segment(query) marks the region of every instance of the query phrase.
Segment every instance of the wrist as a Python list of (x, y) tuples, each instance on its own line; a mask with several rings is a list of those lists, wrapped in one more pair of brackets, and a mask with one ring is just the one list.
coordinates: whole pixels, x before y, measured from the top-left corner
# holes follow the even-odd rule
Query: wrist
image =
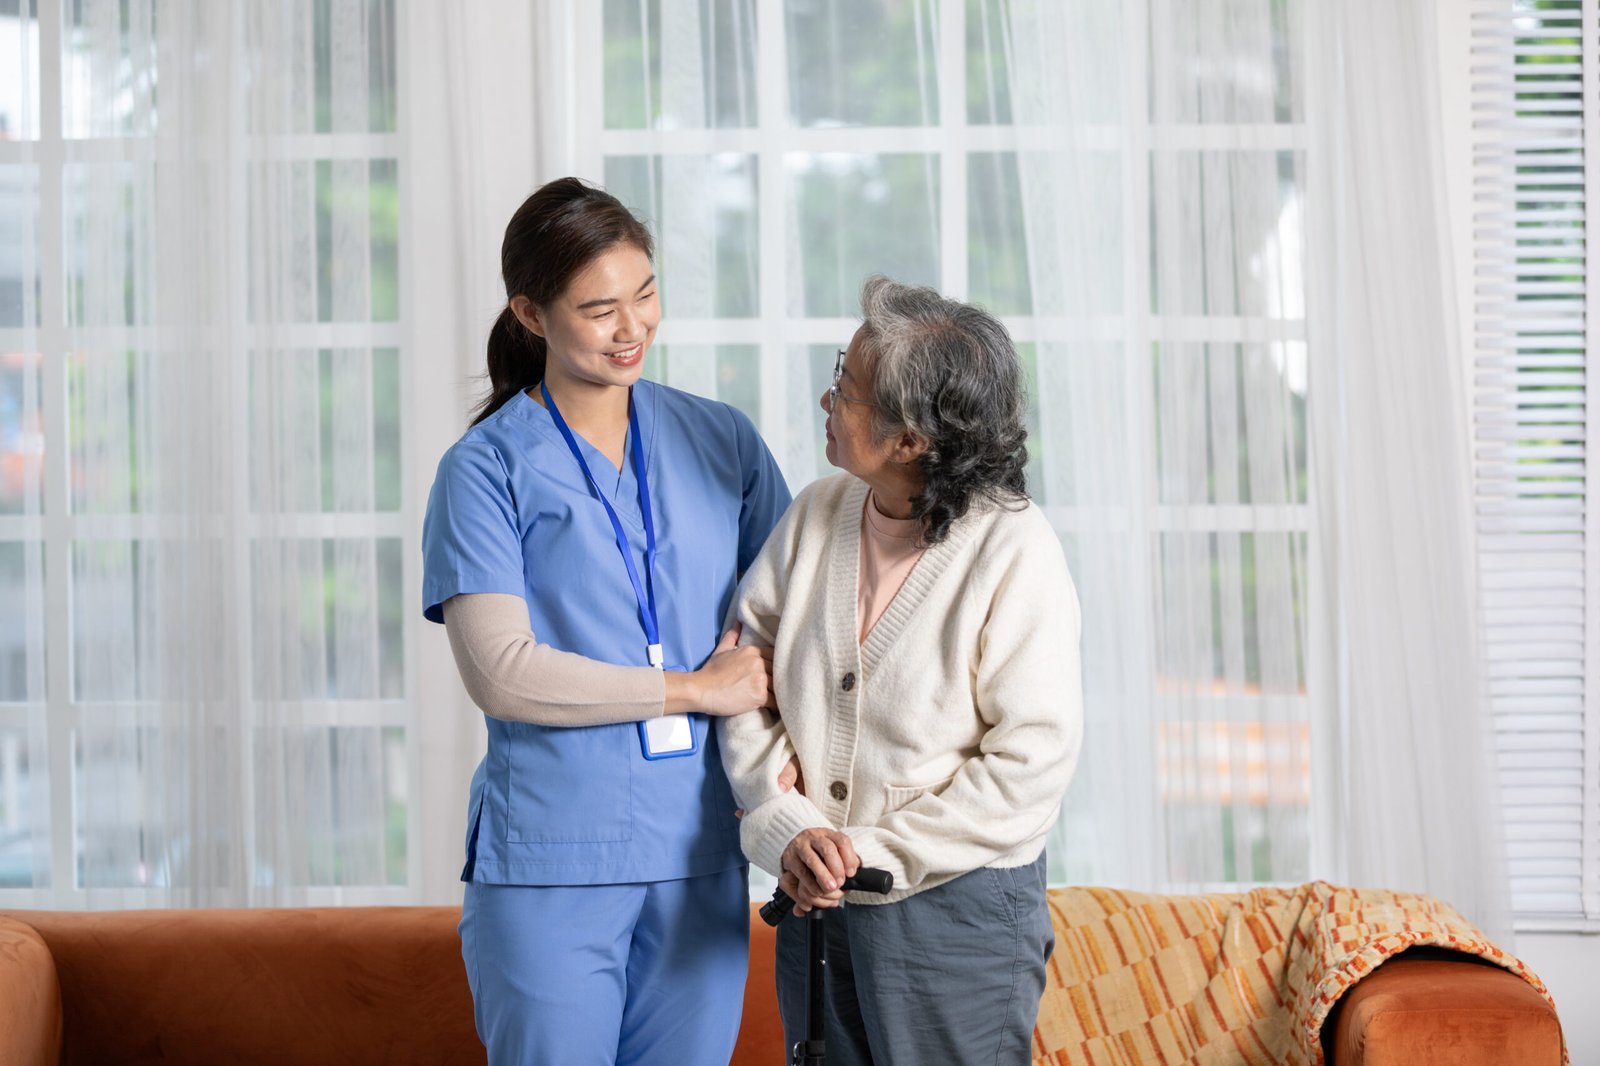
[(664, 714), (681, 714), (696, 710), (703, 706), (703, 689), (697, 673), (677, 671), (665, 671), (665, 695)]

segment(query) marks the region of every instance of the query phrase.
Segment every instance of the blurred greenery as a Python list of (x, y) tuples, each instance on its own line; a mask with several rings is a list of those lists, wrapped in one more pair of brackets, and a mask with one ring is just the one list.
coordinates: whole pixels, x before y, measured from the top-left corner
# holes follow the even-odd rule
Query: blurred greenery
[[(661, 0), (603, 0), (604, 126), (609, 129), (662, 129), (670, 125), (664, 117), (661, 77)], [(756, 78), (753, 64), (756, 42), (756, 0), (698, 0), (699, 42), (703, 92), (698, 113), (671, 116), (671, 128), (733, 128), (754, 126), (756, 119)]]
[[(714, 362), (714, 390), (709, 397), (731, 404), (755, 420), (759, 418), (761, 398), (760, 349), (755, 345), (711, 345)], [(681, 388), (688, 386), (672, 377), (673, 353), (679, 346), (658, 345), (653, 347), (647, 357), (644, 374), (649, 380)], [(704, 346), (692, 346), (700, 353), (704, 353)]]
[[(760, 276), (757, 250), (759, 240), (755, 157), (736, 153), (717, 153), (703, 160), (710, 177), (710, 185), (696, 192), (711, 199), (711, 232), (702, 235), (709, 239), (712, 277), (710, 314), (717, 318), (751, 317), (758, 313)], [(605, 186), (651, 228), (657, 242), (656, 257), (663, 314), (674, 314), (673, 251), (664, 246), (663, 210), (664, 156), (617, 155), (605, 157)], [(691, 279), (698, 287), (704, 280)]]
[(1010, 80), (1004, 38), (1009, 21), (1009, 0), (966, 0), (965, 42), (967, 122), (974, 125), (1009, 125), (1013, 120), (1010, 96)]
[[(399, 219), (397, 160), (375, 158), (367, 162), (367, 173), (352, 181), (353, 168), (328, 158), (315, 161), (318, 321), (394, 321), (398, 319), (398, 273)], [(367, 229), (369, 256), (367, 264), (342, 263), (334, 256), (334, 230), (336, 223)], [(367, 307), (334, 306), (337, 295), (349, 299), (348, 280), (341, 272), (365, 267), (369, 274)], [(364, 213), (367, 218), (356, 221)]]
[(937, 0), (878, 0), (872, 4), (852, 0), (789, 0), (784, 4), (790, 114), (794, 124), (805, 127), (862, 126), (928, 126), (939, 124), (937, 61)]
[(1027, 249), (1027, 236), (1016, 156), (1014, 152), (975, 152), (968, 153), (968, 263), (970, 299), (998, 315), (1024, 315), (1032, 312), (1033, 306)]
[(798, 259), (803, 266), (801, 284), (790, 289), (790, 314), (811, 317), (853, 317), (859, 313), (859, 288), (869, 274), (882, 273), (908, 284), (941, 286), (938, 157), (919, 153), (868, 155), (828, 153), (786, 156), (792, 207), (797, 217)]
[[(311, 0), (313, 68), (314, 74), (313, 132), (322, 133), (396, 132), (397, 128), (396, 38), (394, 0)], [(367, 112), (365, 129), (335, 129), (333, 110), (333, 73), (332, 12), (334, 4), (362, 6), (367, 50)]]

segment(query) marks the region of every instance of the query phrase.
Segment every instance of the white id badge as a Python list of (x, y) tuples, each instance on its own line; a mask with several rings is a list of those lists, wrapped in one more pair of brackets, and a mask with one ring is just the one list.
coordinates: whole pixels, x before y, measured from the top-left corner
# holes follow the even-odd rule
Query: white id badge
[(697, 742), (691, 714), (674, 714), (638, 723), (641, 739), (643, 757), (648, 760), (691, 755), (697, 750)]

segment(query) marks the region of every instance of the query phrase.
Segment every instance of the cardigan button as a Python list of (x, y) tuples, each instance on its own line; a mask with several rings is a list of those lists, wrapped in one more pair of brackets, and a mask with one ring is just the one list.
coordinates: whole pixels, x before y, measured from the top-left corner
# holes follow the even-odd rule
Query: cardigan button
[(847, 672), (841, 680), (841, 689), (847, 692), (852, 690), (855, 686), (856, 682), (856, 678), (854, 672)]
[(847, 786), (841, 781), (833, 781), (829, 787), (829, 795), (836, 801), (844, 801), (848, 794)]

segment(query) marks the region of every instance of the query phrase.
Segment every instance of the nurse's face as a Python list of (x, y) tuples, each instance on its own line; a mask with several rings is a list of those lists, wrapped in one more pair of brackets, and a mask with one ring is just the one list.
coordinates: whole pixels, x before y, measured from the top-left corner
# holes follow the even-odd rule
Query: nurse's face
[(830, 464), (871, 482), (893, 464), (896, 437), (877, 440), (873, 429), (877, 410), (870, 400), (873, 384), (867, 362), (862, 353), (863, 343), (862, 332), (859, 328), (838, 364), (837, 376), (832, 385), (820, 397), (821, 408), (828, 414), (825, 424), (826, 456)]
[(551, 381), (630, 387), (641, 376), (644, 356), (655, 335), (661, 315), (654, 270), (649, 258), (636, 246), (623, 243), (601, 254), (572, 279), (564, 292), (546, 308), (536, 308), (522, 296), (513, 301), (513, 309), (529, 328), (546, 339), (547, 347), (546, 378)]

